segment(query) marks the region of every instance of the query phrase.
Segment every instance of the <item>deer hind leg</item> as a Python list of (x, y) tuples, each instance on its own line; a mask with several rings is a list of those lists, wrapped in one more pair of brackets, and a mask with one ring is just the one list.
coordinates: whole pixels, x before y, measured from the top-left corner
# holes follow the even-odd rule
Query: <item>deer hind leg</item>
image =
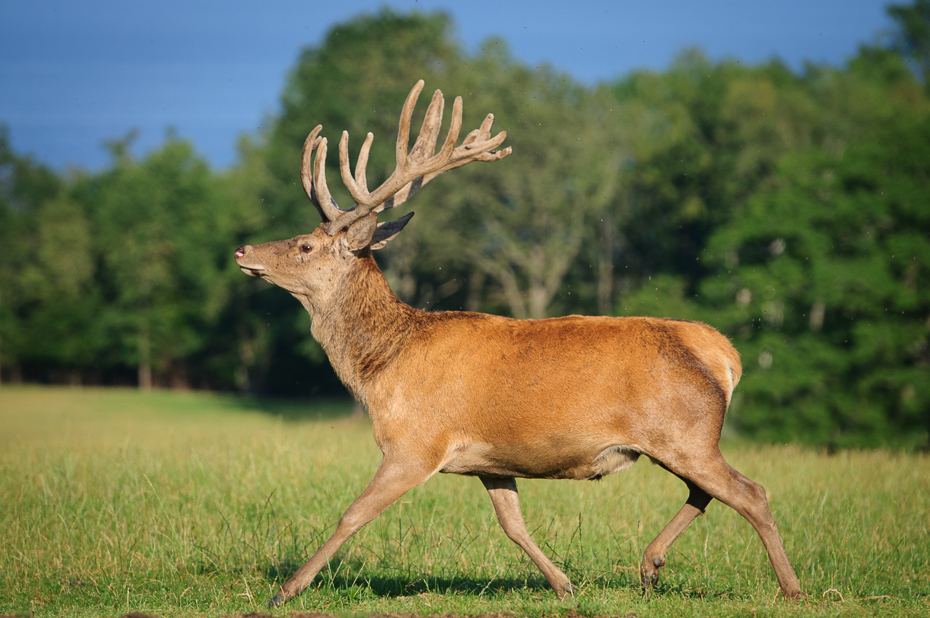
[(665, 565), (665, 557), (671, 546), (690, 524), (699, 516), (703, 514), (707, 506), (712, 499), (709, 494), (689, 481), (685, 480), (690, 492), (687, 501), (671, 521), (648, 546), (644, 553), (640, 568), (641, 581), (644, 587), (654, 586), (659, 578), (659, 569)]
[(715, 455), (696, 461), (690, 461), (685, 465), (668, 466), (675, 474), (695, 484), (712, 497), (734, 509), (750, 523), (759, 535), (765, 547), (782, 591), (786, 598), (801, 600), (807, 597), (801, 592), (799, 581), (788, 559), (784, 546), (768, 504), (765, 489), (730, 466), (717, 451)]
[(435, 471), (403, 464), (398, 461), (391, 461), (386, 456), (371, 482), (359, 498), (353, 502), (340, 519), (334, 533), (312, 557), (281, 587), (279, 591), (268, 603), (269, 607), (280, 606), (304, 590), (318, 573), (347, 540), (366, 524), (382, 513), (406, 492), (427, 480)]
[(524, 550), (542, 572), (560, 600), (566, 594), (573, 594), (573, 587), (567, 576), (552, 563), (532, 540), (526, 528), (520, 507), (516, 482), (514, 478), (496, 478), (481, 476), (481, 480), (488, 492), (500, 523), (504, 531), (511, 540)]

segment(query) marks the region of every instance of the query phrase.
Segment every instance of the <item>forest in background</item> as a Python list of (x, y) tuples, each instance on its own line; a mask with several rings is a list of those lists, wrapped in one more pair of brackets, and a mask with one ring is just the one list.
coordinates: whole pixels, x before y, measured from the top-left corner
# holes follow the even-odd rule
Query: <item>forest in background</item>
[[(241, 274), (231, 258), (236, 246), (308, 234), (320, 221), (299, 183), (300, 150), (308, 131), (320, 123), (331, 142), (347, 128), (354, 153), (369, 130), (375, 134), (368, 184), (383, 182), (394, 166), (394, 143), (401, 104), (416, 79), (464, 100), (464, 127), (477, 126), (489, 110), (515, 153), (500, 163), (468, 166), (430, 184), (411, 203), (418, 216), (377, 259), (399, 298), (421, 308), (478, 310), (528, 319), (568, 314), (648, 315), (705, 321), (729, 336), (743, 357), (744, 373), (729, 413), (729, 429), (754, 439), (849, 447), (930, 448), (930, 0), (888, 8), (897, 28), (838, 67), (811, 64), (795, 73), (776, 60), (761, 64), (710, 60), (697, 49), (684, 50), (668, 70), (637, 72), (590, 87), (547, 67), (529, 67), (513, 58), (503, 40), (489, 40), (474, 54), (464, 51), (446, 14), (379, 12), (335, 26), (320, 45), (304, 49), (281, 96), (280, 110), (265, 132), (241, 137), (237, 165), (214, 171), (190, 143), (169, 132), (162, 146), (138, 159), (131, 157), (132, 134), (107, 143), (112, 162), (102, 172), (54, 171), (11, 149), (6, 129), (0, 128), (0, 372), (1, 381), (211, 389), (280, 397), (344, 393), (310, 331), (310, 318), (288, 294)], [(337, 203), (352, 203), (339, 183), (334, 148), (328, 177)]]

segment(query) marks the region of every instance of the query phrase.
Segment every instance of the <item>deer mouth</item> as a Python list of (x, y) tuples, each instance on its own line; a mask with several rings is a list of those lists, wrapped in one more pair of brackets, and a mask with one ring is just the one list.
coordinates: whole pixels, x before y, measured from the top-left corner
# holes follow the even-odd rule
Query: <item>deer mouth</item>
[(259, 277), (264, 276), (264, 268), (260, 267), (253, 267), (245, 266), (240, 264), (239, 266), (241, 271), (246, 274), (250, 276)]

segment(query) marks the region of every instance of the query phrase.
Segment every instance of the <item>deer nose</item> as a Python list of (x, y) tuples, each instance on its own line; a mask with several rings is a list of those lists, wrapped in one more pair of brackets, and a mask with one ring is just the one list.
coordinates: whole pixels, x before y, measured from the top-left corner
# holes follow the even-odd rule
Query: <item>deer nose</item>
[(238, 246), (234, 253), (235, 258), (240, 258), (244, 256), (245, 254), (245, 246)]

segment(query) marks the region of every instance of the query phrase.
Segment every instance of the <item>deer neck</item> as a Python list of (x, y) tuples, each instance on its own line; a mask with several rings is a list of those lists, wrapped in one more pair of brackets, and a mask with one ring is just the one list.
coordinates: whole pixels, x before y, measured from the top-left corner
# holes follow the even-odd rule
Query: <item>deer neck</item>
[(338, 282), (334, 292), (325, 303), (314, 303), (308, 299), (300, 299), (311, 315), (313, 336), (320, 343), (341, 380), (362, 403), (368, 405), (368, 395), (372, 382), (398, 356), (414, 326), (415, 316), (419, 312), (398, 299), (388, 285), (370, 253), (355, 260)]

